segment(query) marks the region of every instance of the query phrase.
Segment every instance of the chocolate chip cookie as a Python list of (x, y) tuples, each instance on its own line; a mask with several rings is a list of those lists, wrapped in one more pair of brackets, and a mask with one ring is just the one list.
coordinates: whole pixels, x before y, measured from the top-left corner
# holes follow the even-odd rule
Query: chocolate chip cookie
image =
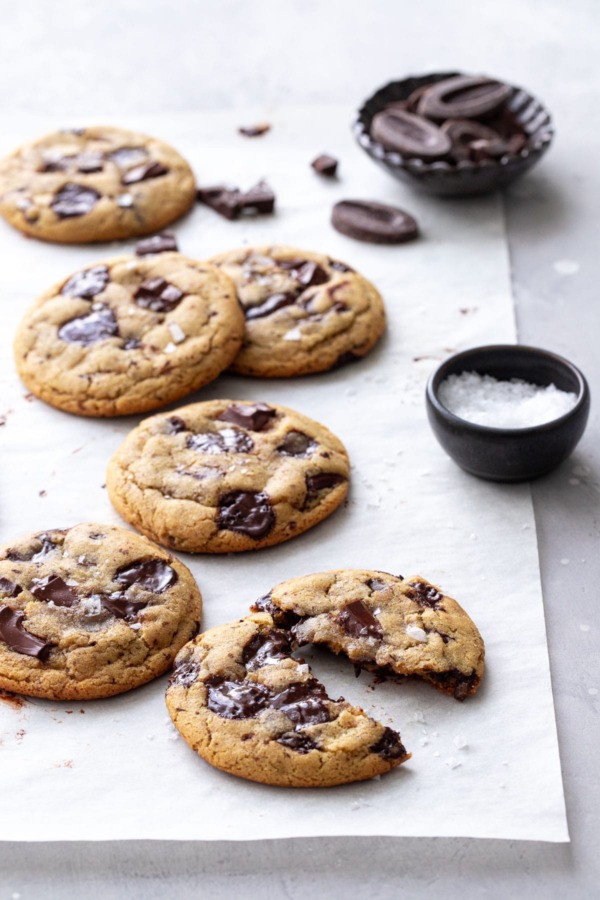
[(324, 426), (286, 407), (243, 401), (218, 400), (185, 406), (172, 413), (156, 414), (136, 427), (109, 461), (107, 487), (111, 501), (120, 514), (137, 529), (169, 547), (188, 552), (220, 553), (264, 548), (292, 538), (326, 518), (342, 503), (348, 491), (349, 461), (343, 443)]
[(93, 265), (71, 275), (44, 293), (26, 313), (15, 338), (15, 356), (18, 372), (30, 391), (46, 402), (66, 411), (89, 416), (115, 416), (143, 412), (171, 402), (207, 384), (231, 363), (240, 346), (244, 330), (244, 318), (236, 298), (235, 285), (220, 269), (188, 259), (177, 252), (146, 256), (126, 256)]
[(114, 127), (96, 126), (87, 128), (59, 131), (22, 146), (0, 162), (0, 213), (11, 225), (28, 235), (44, 240), (65, 243), (84, 243), (124, 239), (157, 231), (181, 216), (193, 205), (195, 198), (195, 180), (190, 166), (172, 147), (157, 139)]
[(241, 374), (262, 377), (289, 377), (325, 371), (368, 354), (385, 330), (385, 313), (381, 295), (369, 281), (345, 264), (321, 254), (284, 247), (267, 246), (253, 249), (244, 248), (213, 257), (210, 262), (221, 267), (236, 283), (239, 299), (246, 317), (246, 331), (243, 345), (231, 368)]
[(190, 571), (178, 560), (143, 537), (110, 525), (82, 524), (66, 530), (55, 530), (25, 536), (0, 548), (0, 688), (32, 696), (55, 700), (100, 698), (122, 693), (145, 683), (167, 671), (181, 647), (193, 637), (199, 627), (202, 603), (200, 593)]
[(417, 677), (461, 701), (477, 692), (484, 669), (484, 644), (475, 624), (457, 602), (420, 576), (405, 579), (382, 572), (362, 570), (337, 570), (300, 577), (281, 583), (252, 607), (254, 611), (267, 611), (279, 627), (290, 630), (298, 645), (312, 643), (325, 645), (336, 654), (343, 653), (357, 666), (390, 677)]
[(323, 787), (366, 779), (386, 773), (409, 758), (398, 733), (365, 715), (362, 709), (352, 706), (342, 698), (332, 699), (303, 661), (290, 657), (295, 645), (288, 631), (278, 628), (270, 614), (250, 615), (240, 621), (209, 630), (185, 646), (178, 655), (166, 697), (167, 707), (175, 725), (191, 748), (213, 766), (246, 779), (272, 785), (295, 787)]

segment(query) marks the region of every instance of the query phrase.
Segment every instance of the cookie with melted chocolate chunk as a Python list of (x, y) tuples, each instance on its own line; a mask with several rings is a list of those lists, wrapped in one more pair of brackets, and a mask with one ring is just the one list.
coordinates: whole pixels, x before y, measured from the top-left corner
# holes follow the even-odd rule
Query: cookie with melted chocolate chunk
[(211, 629), (186, 645), (177, 656), (166, 697), (167, 706), (174, 724), (190, 747), (210, 764), (233, 775), (264, 784), (291, 787), (323, 787), (368, 779), (388, 772), (410, 758), (398, 733), (371, 718), (361, 709), (340, 698), (332, 698), (303, 661), (291, 657), (297, 643), (291, 634), (279, 628), (269, 613), (257, 613), (237, 622)]
[(244, 331), (244, 317), (238, 305), (234, 283), (218, 268), (197, 262), (175, 252), (164, 252), (156, 255), (120, 257), (85, 268), (67, 277), (44, 293), (24, 316), (16, 335), (14, 347), (17, 370), (29, 390), (46, 402), (68, 412), (90, 416), (115, 416), (143, 412), (164, 405), (204, 386), (230, 364), (240, 348)]
[(299, 645), (312, 643), (325, 645), (336, 654), (344, 654), (357, 666), (390, 677), (417, 677), (461, 701), (477, 691), (484, 669), (484, 643), (474, 622), (456, 601), (418, 575), (405, 579), (382, 572), (359, 570), (338, 570), (300, 577), (281, 583), (253, 606), (254, 611), (265, 610), (291, 631)]
[(131, 432), (109, 462), (106, 488), (117, 511), (138, 530), (171, 548), (187, 552), (222, 553), (258, 549), (285, 541), (321, 522), (344, 501), (348, 490), (349, 460), (342, 442), (322, 425), (284, 406), (248, 401), (215, 400), (176, 409), (176, 414), (164, 413), (146, 419)]
[(195, 179), (190, 167), (177, 151), (164, 142), (148, 136), (113, 127), (94, 126), (88, 128), (59, 131), (22, 146), (0, 162), (0, 214), (13, 226), (26, 234), (43, 240), (64, 243), (86, 243), (130, 238), (157, 231), (180, 217), (193, 205), (195, 198)]
[(382, 298), (373, 284), (345, 264), (321, 254), (282, 246), (264, 246), (256, 248), (244, 248), (215, 256), (209, 262), (218, 266), (234, 280), (246, 321), (244, 343), (232, 366), (233, 371), (245, 375), (280, 378), (327, 371), (351, 360), (364, 357), (375, 345), (385, 330), (385, 313)]
[(71, 528), (27, 535), (0, 547), (0, 689), (53, 700), (96, 699), (122, 693), (150, 681), (169, 669), (179, 649), (196, 634), (201, 618), (202, 598), (192, 575), (181, 562), (145, 538), (115, 526), (83, 524)]

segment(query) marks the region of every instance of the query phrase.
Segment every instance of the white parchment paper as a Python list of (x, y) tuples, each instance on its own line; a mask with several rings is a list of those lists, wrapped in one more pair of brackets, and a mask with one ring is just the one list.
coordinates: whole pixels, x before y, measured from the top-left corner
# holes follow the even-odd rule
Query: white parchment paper
[[(176, 839), (233, 840), (322, 835), (460, 836), (568, 841), (549, 669), (532, 505), (528, 486), (499, 486), (464, 475), (441, 451), (427, 427), (423, 388), (433, 365), (451, 351), (480, 343), (514, 341), (515, 335), (501, 201), (496, 197), (456, 201), (422, 198), (394, 182), (355, 147), (348, 129), (348, 109), (335, 108), (148, 117), (121, 123), (168, 139), (189, 158), (202, 185), (229, 181), (246, 189), (265, 175), (278, 193), (278, 215), (231, 223), (200, 205), (176, 228), (181, 251), (198, 258), (245, 243), (273, 242), (320, 250), (346, 261), (377, 283), (388, 306), (389, 330), (378, 348), (364, 361), (323, 376), (276, 382), (225, 376), (189, 400), (232, 397), (285, 403), (323, 422), (345, 441), (354, 467), (349, 505), (304, 536), (269, 550), (232, 556), (182, 557), (197, 578), (205, 599), (205, 628), (243, 616), (251, 602), (281, 580), (329, 568), (363, 567), (424, 576), (458, 599), (478, 624), (487, 645), (487, 670), (480, 693), (462, 705), (419, 683), (373, 685), (368, 673), (355, 680), (350, 664), (319, 651), (309, 658), (334, 697), (339, 693), (399, 730), (413, 758), (398, 770), (378, 780), (328, 790), (288, 790), (260, 786), (222, 774), (201, 761), (174, 732), (164, 707), (165, 678), (116, 699), (79, 704), (0, 701), (0, 839), (10, 840)], [(107, 460), (139, 418), (97, 421), (66, 415), (28, 396), (14, 372), (10, 343), (23, 311), (41, 290), (80, 267), (123, 251), (123, 245), (64, 247), (26, 239), (0, 222), (0, 289), (2, 297), (2, 356), (0, 504), (0, 542), (25, 532), (89, 521), (121, 523), (103, 489)], [(336, 233), (328, 223), (332, 202), (349, 197), (396, 202), (414, 213), (422, 226), (423, 240), (402, 246), (380, 247), (355, 242)], [(0, 153), (57, 125), (86, 124), (22, 119), (0, 136)], [(341, 157), (340, 179), (329, 182), (312, 172), (308, 163), (323, 150)], [(237, 135), (237, 127), (267, 118), (274, 125), (270, 135), (250, 140)]]

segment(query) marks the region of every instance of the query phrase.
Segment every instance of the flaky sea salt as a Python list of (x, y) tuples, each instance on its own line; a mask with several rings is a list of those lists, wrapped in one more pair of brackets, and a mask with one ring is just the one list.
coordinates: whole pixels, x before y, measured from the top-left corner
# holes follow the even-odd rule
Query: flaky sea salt
[(425, 631), (421, 628), (417, 626), (411, 625), (407, 625), (405, 629), (407, 635), (416, 640), (420, 642), (427, 642), (427, 635)]
[(440, 385), (439, 398), (446, 408), (460, 418), (478, 424), (503, 428), (524, 428), (548, 422), (558, 418), (571, 410), (577, 401), (577, 394), (561, 391), (553, 384), (546, 386), (534, 385), (520, 379), (501, 381), (489, 375), (481, 375), (476, 372), (463, 372), (458, 375), (450, 375)]
[(168, 328), (170, 332), (172, 338), (175, 343), (179, 343), (185, 340), (186, 336), (185, 332), (183, 330), (178, 323), (174, 322), (168, 323)]

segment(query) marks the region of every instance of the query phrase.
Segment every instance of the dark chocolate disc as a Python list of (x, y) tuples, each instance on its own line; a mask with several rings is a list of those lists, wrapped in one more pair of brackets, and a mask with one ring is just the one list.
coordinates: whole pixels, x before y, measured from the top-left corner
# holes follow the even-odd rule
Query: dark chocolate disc
[(441, 124), (441, 129), (450, 139), (452, 145), (451, 154), (457, 160), (471, 159), (471, 144), (475, 141), (482, 140), (496, 142), (501, 140), (500, 135), (492, 129), (476, 121), (465, 119), (450, 119)]
[(117, 570), (114, 577), (115, 581), (128, 587), (134, 585), (138, 586), (154, 593), (162, 593), (174, 584), (178, 578), (177, 573), (168, 563), (160, 559), (142, 559), (129, 563)]
[(418, 105), (419, 115), (439, 120), (445, 120), (451, 118), (475, 118), (493, 112), (509, 98), (512, 90), (510, 86), (484, 76), (470, 76), (460, 75), (433, 84), (423, 94)]
[(344, 200), (339, 202), (333, 207), (331, 221), (334, 228), (341, 233), (354, 239), (370, 243), (389, 244), (396, 244), (410, 241), (418, 236), (418, 225), (414, 218), (399, 208), (372, 201)]
[(422, 158), (427, 160), (438, 159), (446, 155), (451, 150), (451, 142), (449, 137), (442, 132), (440, 128), (420, 116), (395, 108), (388, 108), (376, 114), (371, 123), (371, 136), (387, 149), (395, 151), (406, 156)]

